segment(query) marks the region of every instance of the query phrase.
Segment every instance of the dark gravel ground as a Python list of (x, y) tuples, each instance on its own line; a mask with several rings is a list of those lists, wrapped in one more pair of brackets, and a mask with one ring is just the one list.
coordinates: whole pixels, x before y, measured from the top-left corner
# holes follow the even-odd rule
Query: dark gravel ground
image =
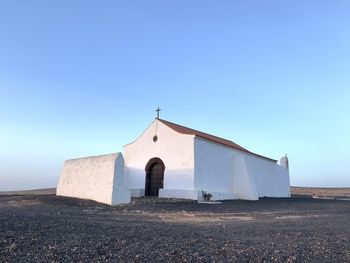
[(51, 196), (0, 196), (0, 262), (175, 262), (350, 262), (350, 201), (304, 199), (300, 198), (286, 199), (263, 199), (257, 202), (241, 201), (227, 201), (220, 204), (199, 204), (191, 201), (149, 198), (134, 199), (131, 205), (111, 207), (89, 201)]

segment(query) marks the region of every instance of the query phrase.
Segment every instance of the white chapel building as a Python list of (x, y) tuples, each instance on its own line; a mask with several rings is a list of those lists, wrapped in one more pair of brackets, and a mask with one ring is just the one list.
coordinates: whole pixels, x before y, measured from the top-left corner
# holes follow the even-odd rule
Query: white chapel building
[(111, 205), (116, 205), (130, 202), (131, 197), (154, 196), (166, 198), (182, 198), (196, 200), (203, 200), (202, 191), (210, 193), (213, 200), (243, 199), (248, 200), (257, 200), (262, 197), (290, 197), (290, 182), (287, 156), (281, 158), (280, 163), (276, 160), (256, 154), (231, 141), (170, 122), (157, 117), (144, 132), (133, 142), (124, 146), (124, 155), (120, 153), (74, 159), (65, 161), (57, 189), (57, 195), (87, 199)]

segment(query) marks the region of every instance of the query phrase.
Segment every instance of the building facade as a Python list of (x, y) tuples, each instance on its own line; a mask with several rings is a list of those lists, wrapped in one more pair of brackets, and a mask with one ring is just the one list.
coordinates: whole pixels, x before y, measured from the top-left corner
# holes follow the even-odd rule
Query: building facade
[[(69, 196), (94, 200), (112, 205), (130, 202), (130, 197), (153, 196), (172, 198), (182, 198), (199, 200), (203, 198), (202, 191), (212, 194), (212, 200), (240, 199), (257, 200), (261, 197), (290, 197), (290, 183), (287, 157), (283, 157), (279, 163), (275, 160), (253, 153), (231, 141), (157, 118), (134, 142), (124, 146), (124, 158), (121, 153), (104, 156), (110, 161), (101, 165), (98, 161), (101, 156), (76, 159), (66, 161), (62, 172), (57, 190), (58, 195)], [(96, 198), (103, 187), (105, 192), (110, 193), (107, 198)], [(95, 188), (97, 193), (90, 196), (82, 189)], [(104, 175), (103, 166), (115, 167)], [(87, 185), (81, 184), (80, 181), (85, 181)], [(105, 182), (102, 178), (111, 178)], [(98, 188), (90, 186), (98, 184)]]

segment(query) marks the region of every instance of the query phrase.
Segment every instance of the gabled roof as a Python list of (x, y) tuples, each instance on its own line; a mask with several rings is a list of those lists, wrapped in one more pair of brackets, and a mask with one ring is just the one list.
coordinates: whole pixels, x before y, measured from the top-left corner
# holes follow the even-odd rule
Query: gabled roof
[(191, 135), (193, 135), (200, 138), (222, 145), (253, 155), (262, 158), (266, 159), (270, 161), (276, 162), (278, 161), (261, 155), (259, 155), (249, 151), (241, 146), (229, 140), (228, 140), (212, 135), (196, 130), (183, 126), (167, 121), (162, 119), (158, 119), (159, 121), (175, 131), (179, 133)]

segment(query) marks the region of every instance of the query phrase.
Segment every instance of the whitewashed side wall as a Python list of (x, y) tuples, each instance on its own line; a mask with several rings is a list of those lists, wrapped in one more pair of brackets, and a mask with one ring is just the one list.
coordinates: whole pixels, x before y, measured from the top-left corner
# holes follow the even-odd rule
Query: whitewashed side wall
[(195, 188), (200, 192), (203, 190), (212, 194), (214, 200), (237, 199), (258, 200), (257, 192), (254, 186), (254, 182), (248, 173), (245, 161), (244, 156), (232, 150), (231, 148), (220, 145), (198, 137), (195, 137)]
[(209, 142), (196, 136), (195, 140), (195, 189), (201, 191), (201, 190), (217, 192), (224, 192), (228, 193), (233, 192), (233, 166), (231, 161), (233, 152), (229, 148), (221, 146), (217, 144)]
[(195, 140), (195, 189), (227, 193), (227, 192), (237, 194), (240, 199), (256, 200), (260, 197), (290, 197), (290, 191), (289, 175), (287, 170), (276, 163), (227, 147), (196, 137)]
[[(75, 159), (65, 161), (64, 166), (59, 181), (57, 189), (57, 195), (62, 196), (73, 197), (92, 200), (111, 205), (116, 203), (113, 203), (113, 190), (117, 190), (114, 186), (114, 182), (119, 177), (122, 181), (119, 183), (123, 184), (124, 161), (122, 155), (119, 153)], [(114, 199), (117, 200), (116, 195), (117, 191), (114, 191)]]
[(249, 174), (253, 176), (258, 193), (259, 197), (290, 197), (290, 182), (289, 173), (287, 169), (283, 167), (276, 163), (270, 162), (254, 156), (246, 155), (246, 160)]
[[(130, 144), (124, 146), (124, 152), (126, 171), (128, 178), (129, 187), (135, 195), (141, 195), (145, 187), (145, 168), (150, 159), (157, 157), (161, 159), (165, 165), (164, 178), (164, 190), (160, 190), (160, 196), (182, 197), (180, 192), (170, 190), (193, 190), (194, 188), (194, 136), (177, 133), (157, 120), (155, 120), (144, 132), (137, 140)], [(155, 143), (153, 139), (154, 135), (158, 135), (158, 139)], [(189, 194), (184, 191), (184, 196)]]
[(233, 154), (232, 160), (233, 168), (233, 191), (237, 194), (239, 199), (250, 200), (257, 200), (260, 198), (259, 197), (255, 181), (253, 177), (249, 172), (246, 159), (244, 155), (242, 154), (236, 153), (238, 154)]

